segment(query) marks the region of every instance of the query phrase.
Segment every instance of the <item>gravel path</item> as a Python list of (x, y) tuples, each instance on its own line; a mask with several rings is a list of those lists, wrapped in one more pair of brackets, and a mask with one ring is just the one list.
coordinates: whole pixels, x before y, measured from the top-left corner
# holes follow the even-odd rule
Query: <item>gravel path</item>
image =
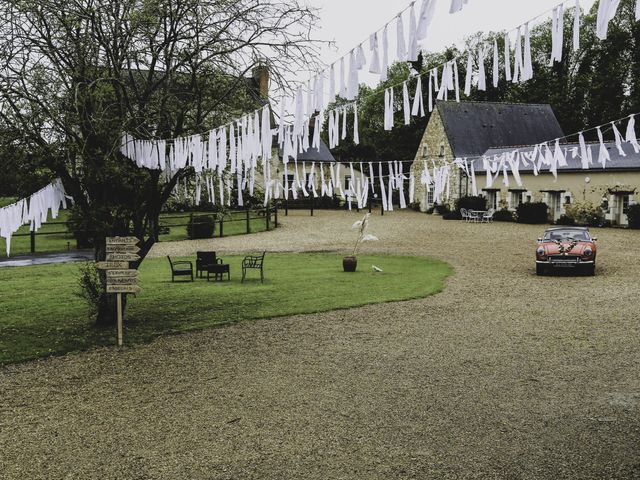
[[(205, 332), (169, 337), (121, 352), (108, 349), (0, 369), (0, 477), (14, 479), (462, 479), (623, 479), (640, 478), (640, 291), (639, 232), (599, 230), (599, 271), (597, 277), (535, 276), (532, 259), (534, 243), (542, 228), (509, 224), (473, 225), (405, 212), (372, 217), (371, 230), (382, 242), (365, 246), (367, 251), (435, 256), (449, 262), (457, 269), (444, 293), (426, 299), (319, 314), (244, 323)], [(355, 214), (319, 212), (314, 219), (300, 214), (283, 219), (283, 228), (269, 233), (210, 241), (158, 245), (153, 255), (190, 254), (205, 246), (225, 253), (244, 251), (313, 251), (344, 249)]]

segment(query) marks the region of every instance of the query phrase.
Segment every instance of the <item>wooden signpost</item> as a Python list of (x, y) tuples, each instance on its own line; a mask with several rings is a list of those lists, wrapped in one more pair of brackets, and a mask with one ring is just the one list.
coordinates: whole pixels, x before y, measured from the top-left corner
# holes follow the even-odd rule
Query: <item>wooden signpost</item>
[(129, 262), (139, 260), (140, 256), (137, 254), (141, 249), (137, 246), (138, 240), (136, 237), (108, 237), (106, 240), (106, 261), (96, 263), (98, 269), (106, 270), (106, 277), (107, 281), (106, 292), (116, 294), (117, 308), (117, 328), (118, 346), (123, 346), (123, 321), (122, 294), (133, 293), (137, 293), (141, 290), (137, 285), (137, 270), (130, 268)]

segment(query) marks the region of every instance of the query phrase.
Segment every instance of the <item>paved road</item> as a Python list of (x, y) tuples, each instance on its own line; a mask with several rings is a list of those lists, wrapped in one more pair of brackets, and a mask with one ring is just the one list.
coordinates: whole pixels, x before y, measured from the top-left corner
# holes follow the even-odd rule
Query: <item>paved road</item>
[[(371, 231), (382, 239), (364, 248), (383, 252), (428, 255), (449, 261), (457, 270), (444, 293), (426, 299), (326, 313), (244, 323), (221, 329), (167, 338), (121, 352), (105, 349), (0, 370), (0, 470), (2, 478), (199, 479), (584, 479), (640, 479), (640, 279), (639, 231), (600, 230), (599, 274), (595, 277), (535, 277), (531, 256), (540, 228), (508, 224), (472, 225), (407, 212), (373, 217)], [(278, 231), (242, 237), (158, 245), (153, 255), (191, 253), (203, 247), (226, 253), (264, 249), (288, 251), (348, 249), (355, 214), (321, 212), (315, 217), (289, 217)]]

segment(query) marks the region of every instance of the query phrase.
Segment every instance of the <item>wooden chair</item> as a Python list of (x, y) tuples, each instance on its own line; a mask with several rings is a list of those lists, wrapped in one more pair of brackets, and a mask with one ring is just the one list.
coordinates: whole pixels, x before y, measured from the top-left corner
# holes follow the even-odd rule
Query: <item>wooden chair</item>
[(216, 257), (216, 252), (210, 252), (198, 251), (196, 254), (196, 276), (202, 278), (204, 272), (206, 272), (209, 265), (222, 264), (224, 260)]
[[(172, 282), (175, 282), (175, 277), (180, 276), (190, 276), (192, 282), (194, 280), (193, 269), (193, 263), (190, 261), (181, 261), (173, 262), (169, 256), (167, 256), (171, 267), (172, 278)], [(188, 268), (186, 267), (188, 264)]]
[(260, 274), (261, 284), (264, 280), (263, 270), (264, 260), (266, 254), (266, 250), (261, 256), (247, 256), (243, 259), (242, 264), (242, 278), (241, 283), (243, 283), (246, 275), (247, 270), (252, 269), (260, 269)]

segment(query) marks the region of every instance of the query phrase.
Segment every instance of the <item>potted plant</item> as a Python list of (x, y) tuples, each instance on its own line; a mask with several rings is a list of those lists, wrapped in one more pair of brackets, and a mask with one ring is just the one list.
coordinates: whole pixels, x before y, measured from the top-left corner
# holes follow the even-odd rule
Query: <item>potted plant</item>
[(363, 219), (353, 224), (352, 228), (358, 230), (358, 236), (354, 246), (353, 252), (351, 256), (347, 256), (343, 258), (343, 268), (345, 272), (355, 272), (357, 267), (357, 258), (356, 256), (358, 247), (362, 242), (373, 241), (378, 241), (378, 238), (366, 232), (368, 225), (369, 218), (371, 214), (367, 213)]

